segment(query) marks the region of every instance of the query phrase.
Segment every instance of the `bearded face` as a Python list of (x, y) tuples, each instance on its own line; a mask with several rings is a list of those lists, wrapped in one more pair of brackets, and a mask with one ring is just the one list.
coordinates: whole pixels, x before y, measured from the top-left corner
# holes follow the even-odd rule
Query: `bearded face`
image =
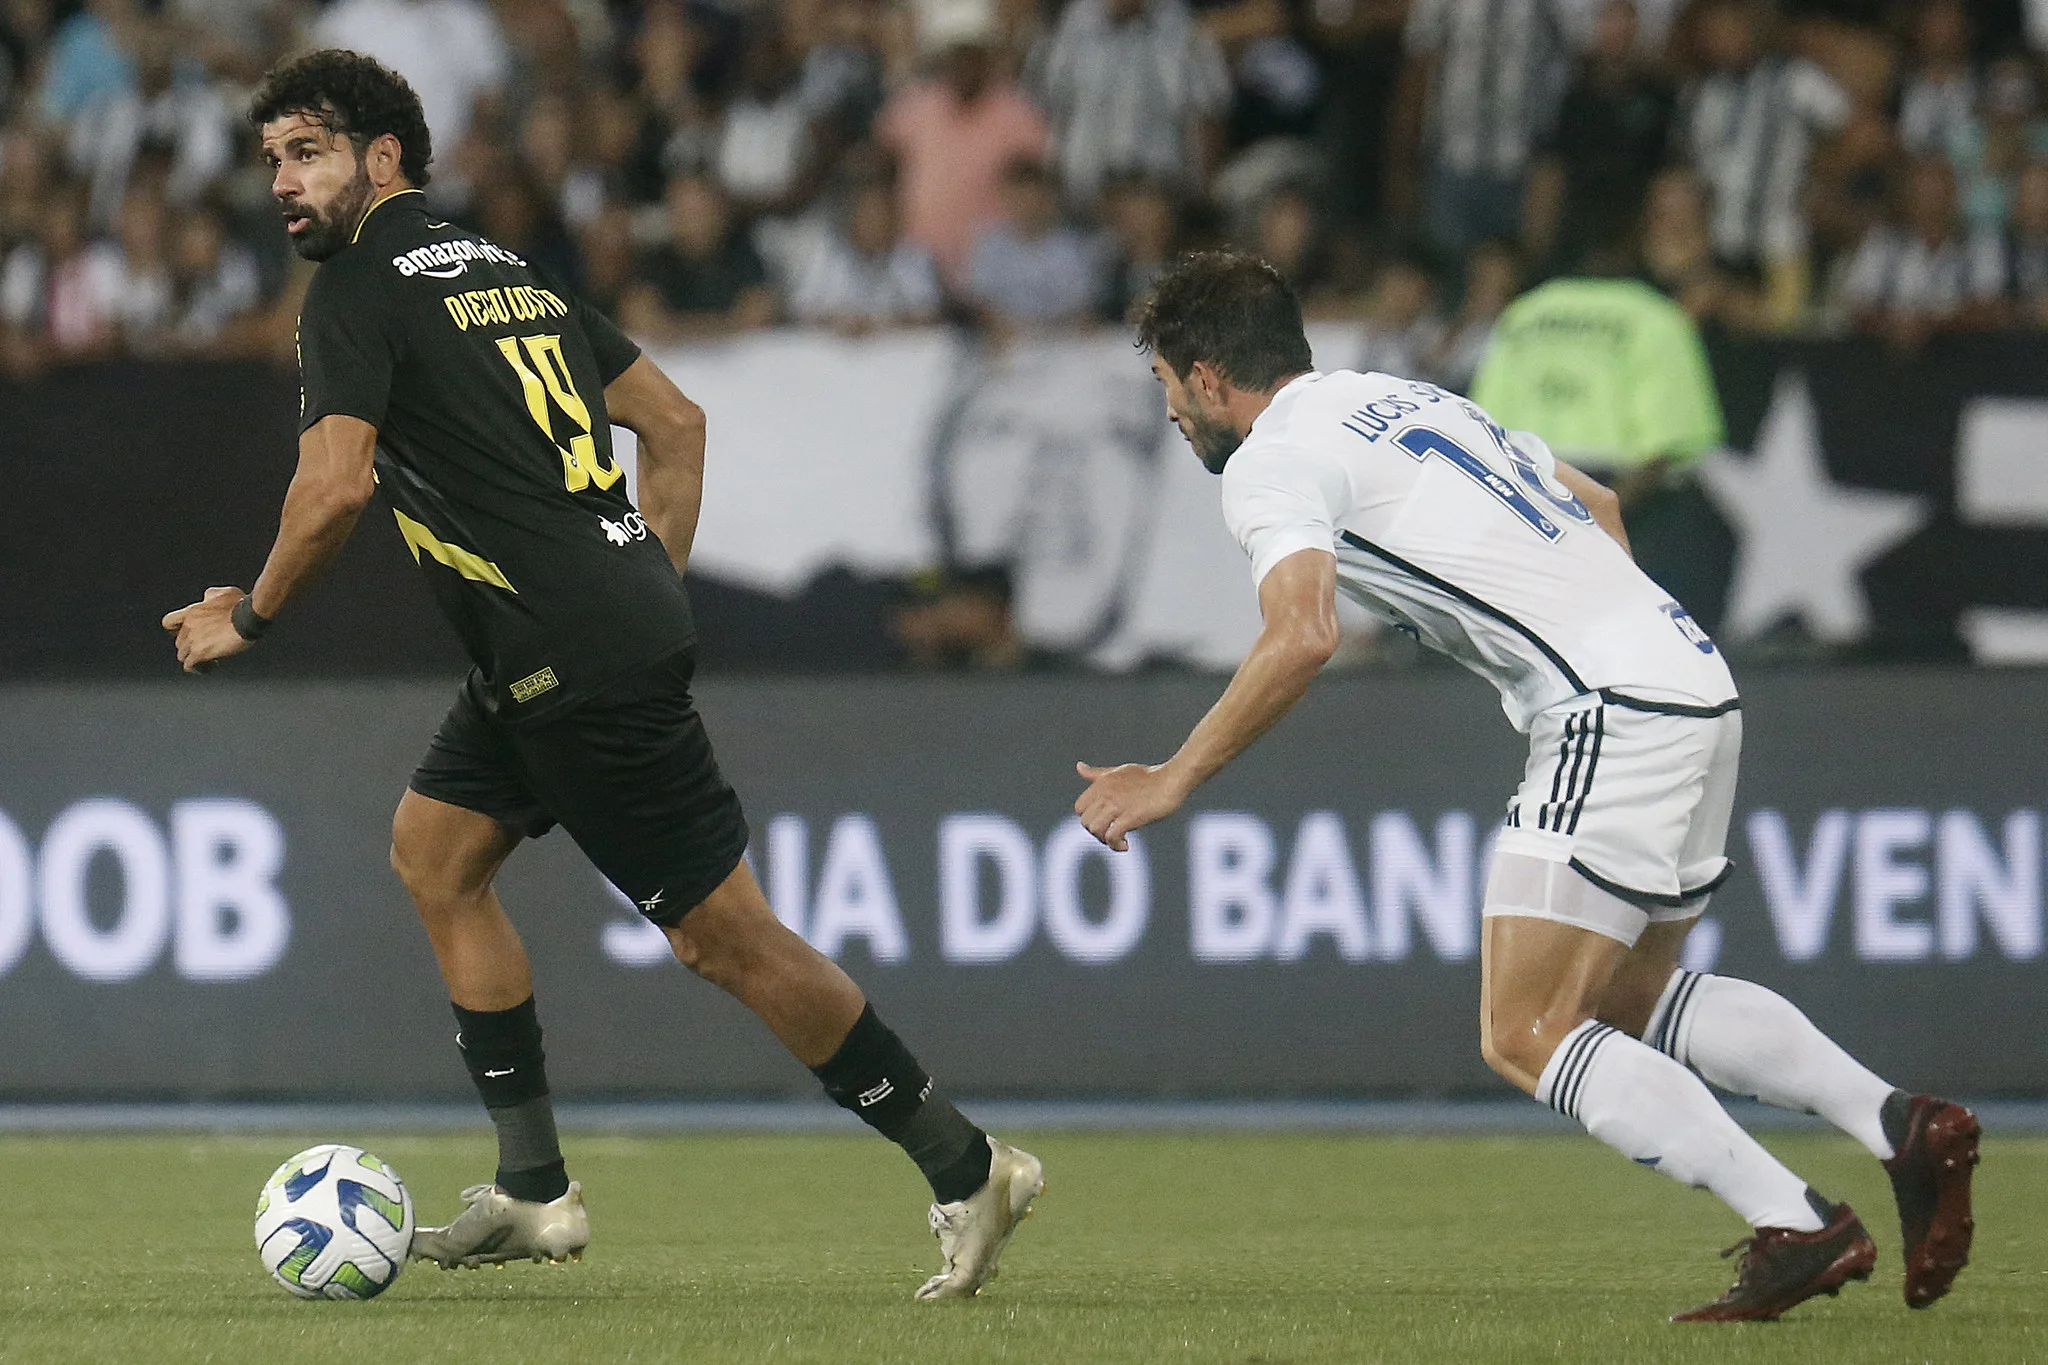
[(1212, 474), (1221, 475), (1230, 457), (1243, 442), (1244, 436), (1223, 421), (1197, 413), (1183, 414), (1181, 429), (1197, 457)]
[(377, 194), (365, 163), (349, 139), (302, 112), (281, 118), (264, 127), (264, 154), (274, 167), (273, 186), (295, 252), (306, 260), (325, 261), (347, 246)]
[(1243, 442), (1244, 436), (1221, 415), (1208, 410), (1200, 396), (1162, 359), (1155, 355), (1152, 368), (1166, 392), (1169, 417), (1188, 441), (1197, 457), (1212, 474), (1221, 474), (1230, 458)]

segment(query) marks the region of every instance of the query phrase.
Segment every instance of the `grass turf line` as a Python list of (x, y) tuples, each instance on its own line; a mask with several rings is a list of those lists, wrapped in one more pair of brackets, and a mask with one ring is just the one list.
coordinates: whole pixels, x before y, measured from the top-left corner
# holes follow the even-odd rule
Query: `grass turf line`
[(1844, 1138), (1775, 1137), (1770, 1145), (1827, 1194), (1856, 1204), (1881, 1244), (1875, 1280), (1800, 1308), (1778, 1326), (1670, 1326), (1663, 1316), (1718, 1295), (1733, 1268), (1713, 1254), (1745, 1231), (1711, 1196), (1679, 1188), (1582, 1138), (1504, 1137), (1038, 1134), (1025, 1139), (1048, 1163), (1049, 1192), (1008, 1253), (1003, 1274), (977, 1302), (917, 1305), (909, 1295), (938, 1261), (921, 1216), (927, 1196), (913, 1169), (884, 1144), (857, 1136), (569, 1138), (570, 1164), (588, 1188), (596, 1240), (581, 1265), (447, 1273), (417, 1263), (377, 1302), (297, 1302), (268, 1280), (252, 1249), (253, 1197), (278, 1160), (315, 1140), (360, 1140), (404, 1174), (428, 1223), (454, 1214), (458, 1189), (490, 1170), (489, 1136), (304, 1133), (273, 1137), (17, 1137), (0, 1139), (0, 1362), (181, 1365), (185, 1362), (609, 1362), (1120, 1361), (1230, 1362), (1737, 1361), (2048, 1361), (2048, 1141), (1990, 1137), (1980, 1178), (1977, 1259), (1947, 1302), (1913, 1313), (1900, 1301), (1897, 1223), (1879, 1167)]

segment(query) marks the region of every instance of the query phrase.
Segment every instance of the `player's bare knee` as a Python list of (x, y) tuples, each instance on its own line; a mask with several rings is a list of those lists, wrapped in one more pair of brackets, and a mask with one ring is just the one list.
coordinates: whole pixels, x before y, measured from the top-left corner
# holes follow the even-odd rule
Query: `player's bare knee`
[(491, 847), (471, 846), (403, 802), (394, 817), (389, 862), (424, 917), (455, 910), (474, 903), (488, 889), (503, 855)]
[(389, 857), (391, 868), (415, 899), (422, 899), (431, 889), (433, 859), (428, 856), (428, 841), (416, 818), (410, 815), (406, 806), (401, 805), (393, 820)]
[(704, 961), (704, 949), (699, 939), (688, 930), (682, 922), (674, 925), (661, 926), (664, 934), (669, 941), (672, 953), (680, 964), (699, 975), (703, 975), (700, 964)]
[(1533, 1078), (1542, 1074), (1556, 1048), (1581, 1018), (1534, 1017), (1495, 1011), (1488, 1027), (1482, 1031), (1482, 1054), (1490, 1068), (1503, 1077), (1521, 1083), (1522, 1077)]
[(747, 975), (746, 954), (700, 912), (673, 926), (664, 926), (664, 932), (679, 963), (706, 981), (729, 991), (744, 981)]

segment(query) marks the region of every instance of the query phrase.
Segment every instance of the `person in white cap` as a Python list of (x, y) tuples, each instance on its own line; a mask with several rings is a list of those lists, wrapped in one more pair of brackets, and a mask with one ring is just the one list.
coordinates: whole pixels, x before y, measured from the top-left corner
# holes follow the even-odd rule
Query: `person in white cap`
[(1041, 160), (1047, 149), (1048, 130), (1045, 118), (1002, 69), (1000, 20), (993, 0), (923, 0), (916, 12), (918, 44), (930, 74), (894, 94), (877, 119), (876, 136), (894, 160), (901, 199), (905, 239), (930, 251), (947, 283), (957, 285), (962, 279), (977, 233), (1000, 216), (1003, 170), (1018, 159)]

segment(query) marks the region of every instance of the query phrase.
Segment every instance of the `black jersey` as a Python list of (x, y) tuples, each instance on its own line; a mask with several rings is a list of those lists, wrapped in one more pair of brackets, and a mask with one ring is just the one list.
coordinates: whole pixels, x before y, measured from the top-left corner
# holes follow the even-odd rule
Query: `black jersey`
[(441, 608), (460, 635), (505, 720), (533, 719), (584, 698), (620, 676), (695, 643), (686, 591), (663, 547), (631, 504), (612, 446), (602, 390), (637, 359), (638, 348), (588, 303), (556, 290), (515, 254), (431, 215), (416, 190), (383, 199), (367, 214), (352, 244), (317, 269), (301, 314), (302, 430), (329, 415), (355, 416), (377, 427), (377, 481)]

